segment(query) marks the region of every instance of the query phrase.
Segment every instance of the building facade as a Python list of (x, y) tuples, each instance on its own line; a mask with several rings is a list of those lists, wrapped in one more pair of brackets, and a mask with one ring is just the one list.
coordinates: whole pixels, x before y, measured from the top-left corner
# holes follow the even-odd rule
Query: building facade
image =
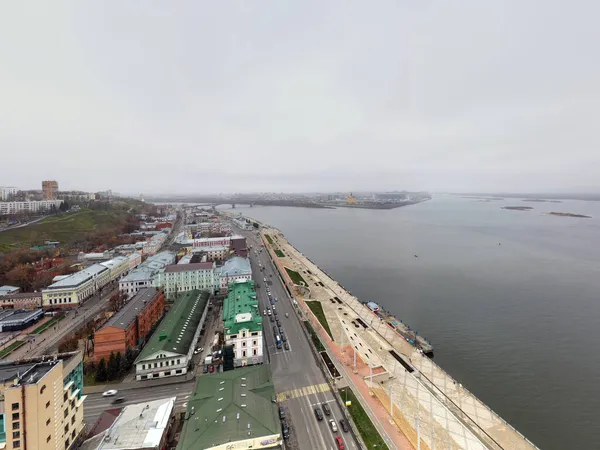
[(110, 269), (104, 265), (99, 264), (95, 264), (53, 284), (42, 290), (42, 306), (47, 309), (70, 308), (80, 305), (82, 303), (111, 281), (110, 274)]
[(240, 215), (240, 216), (235, 217), (231, 220), (234, 224), (234, 225), (243, 230), (251, 230), (254, 228), (251, 222), (247, 219)]
[(120, 310), (111, 317), (94, 336), (94, 358), (96, 362), (103, 358), (107, 361), (111, 353), (125, 355), (126, 350), (141, 345), (146, 341), (153, 326), (162, 318), (165, 308), (164, 292), (155, 288), (146, 288), (141, 290)]
[(234, 347), (234, 367), (259, 364), (264, 362), (263, 351), (262, 318), (260, 312), (253, 280), (233, 282), (229, 286), (229, 293), (223, 304), (222, 317), (224, 324), (224, 331), (225, 343)]
[(0, 202), (0, 215), (4, 215), (24, 213), (37, 213), (47, 211), (54, 209), (58, 210), (63, 202), (63, 200), (45, 200), (41, 201), (20, 201)]
[(195, 290), (205, 290), (214, 293), (215, 289), (215, 269), (216, 267), (214, 262), (205, 262), (201, 263), (181, 264), (170, 265), (158, 272), (154, 280), (154, 286), (163, 288), (167, 298), (172, 298), (181, 292), (185, 292)]
[(27, 293), (22, 293), (7, 295), (0, 296), (0, 308), (7, 309), (34, 309), (42, 307), (42, 293)]
[(58, 355), (54, 358), (23, 360), (0, 365), (0, 446), (8, 450), (47, 449), (69, 450), (77, 447), (84, 431), (83, 410), (83, 370), (81, 352)]
[(58, 183), (55, 181), (42, 181), (42, 186), (43, 196), (44, 200), (56, 200), (58, 197)]
[(186, 374), (201, 330), (207, 316), (209, 293), (195, 290), (183, 294), (179, 296), (158, 327), (135, 360), (136, 374), (136, 380), (143, 380), (182, 375)]
[(119, 290), (126, 295), (130, 297), (136, 293), (141, 289), (153, 286), (153, 279), (159, 271), (169, 265), (174, 263), (176, 259), (176, 252), (164, 251), (147, 258), (143, 263), (129, 273), (119, 281)]
[(18, 191), (18, 188), (10, 186), (0, 186), (0, 200), (2, 201), (6, 201), (11, 199), (11, 197), (16, 195)]
[(19, 310), (11, 309), (0, 312), (0, 332), (19, 331), (28, 328), (43, 318), (44, 314), (43, 310), (40, 307), (39, 309), (29, 310)]
[(248, 281), (252, 279), (252, 271), (250, 262), (248, 258), (234, 257), (225, 262), (223, 266), (217, 269), (217, 274), (219, 281), (219, 288), (221, 292), (226, 292), (230, 283), (241, 281)]

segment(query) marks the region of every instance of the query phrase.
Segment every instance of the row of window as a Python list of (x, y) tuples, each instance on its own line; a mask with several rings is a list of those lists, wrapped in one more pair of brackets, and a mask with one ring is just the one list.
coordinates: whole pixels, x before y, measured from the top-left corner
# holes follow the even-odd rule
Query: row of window
[[(153, 378), (159, 378), (161, 374), (157, 373), (153, 373), (155, 374), (142, 375), (139, 377), (143, 380)], [(178, 369), (174, 371), (168, 371), (164, 372), (164, 376), (168, 376), (176, 374), (181, 374), (183, 373), (183, 369)]]
[[(252, 355), (255, 356), (257, 356), (258, 352), (257, 353), (257, 349), (253, 349), (252, 351)], [(243, 350), (242, 353), (242, 357), (246, 357), (247, 355), (247, 354), (246, 350)]]
[(165, 361), (163, 366), (163, 361), (159, 362), (161, 363), (156, 362), (147, 364), (142, 364), (142, 370), (146, 370), (146, 365), (148, 369), (149, 369), (161, 367), (166, 367), (170, 365), (175, 365), (175, 364), (179, 365), (180, 363), (180, 359), (176, 359), (178, 360)]

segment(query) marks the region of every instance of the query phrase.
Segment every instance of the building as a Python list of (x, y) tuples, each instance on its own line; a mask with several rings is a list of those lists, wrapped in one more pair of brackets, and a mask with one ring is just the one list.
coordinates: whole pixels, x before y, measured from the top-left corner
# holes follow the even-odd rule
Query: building
[(130, 270), (130, 262), (128, 257), (122, 256), (118, 256), (108, 261), (102, 262), (99, 264), (107, 267), (110, 271), (110, 282), (118, 280), (126, 273)]
[(58, 197), (58, 183), (55, 181), (42, 181), (42, 186), (43, 196), (44, 200), (56, 200)]
[(80, 351), (47, 357), (14, 362), (9, 361), (0, 365), (0, 447), (9, 450), (53, 449), (67, 450), (76, 448), (84, 431), (83, 410), (83, 374), (82, 357)]
[(159, 232), (153, 235), (149, 240), (143, 243), (142, 253), (145, 255), (153, 255), (157, 253), (160, 249), (164, 243), (168, 236), (169, 235), (163, 232)]
[(24, 213), (36, 213), (54, 210), (58, 210), (63, 202), (63, 200), (44, 200), (42, 201), (22, 201), (0, 202), (0, 215), (4, 215)]
[(169, 265), (174, 263), (176, 258), (176, 253), (168, 251), (164, 251), (145, 259), (147, 260), (130, 272), (119, 281), (119, 290), (130, 297), (141, 289), (148, 287), (152, 287), (154, 277), (158, 272), (160, 270)]
[(212, 261), (221, 261), (226, 259), (229, 255), (230, 251), (228, 246), (212, 246), (210, 247), (198, 247), (193, 249), (192, 252), (194, 254), (205, 254), (207, 260)]
[(177, 450), (200, 450), (261, 449), (282, 446), (281, 427), (279, 420), (277, 404), (273, 402), (275, 391), (269, 366), (265, 364), (198, 377), (193, 393), (188, 400), (186, 413)]
[(135, 360), (136, 372), (136, 379), (141, 380), (166, 377), (186, 374), (202, 327), (207, 314), (209, 293), (195, 290), (183, 294), (179, 296), (158, 327)]
[(223, 266), (216, 269), (216, 274), (219, 279), (219, 288), (221, 292), (226, 292), (230, 283), (237, 281), (248, 281), (252, 279), (252, 271), (250, 261), (248, 258), (234, 257), (225, 262)]
[(243, 230), (253, 230), (253, 225), (251, 221), (247, 219), (240, 215), (241, 216), (234, 217), (232, 220), (233, 224), (239, 228)]
[(17, 331), (25, 329), (39, 321), (44, 315), (43, 309), (30, 310), (20, 310), (10, 309), (0, 312), (0, 332)]
[(96, 293), (100, 289), (110, 282), (110, 269), (103, 265), (99, 264), (95, 264), (55, 283), (42, 290), (42, 306), (47, 309), (66, 308), (77, 306)]
[(26, 293), (21, 293), (8, 295), (4, 295), (0, 296), (0, 307), (4, 309), (33, 309), (42, 307), (42, 293), (32, 293), (28, 292)]
[(106, 251), (99, 253), (86, 253), (80, 252), (78, 255), (78, 260), (83, 261), (96, 261), (94, 262), (107, 261), (113, 257), (113, 251), (106, 250)]
[(145, 288), (140, 291), (106, 322), (94, 335), (94, 358), (96, 362), (103, 358), (107, 361), (111, 353), (120, 353), (124, 356), (127, 349), (142, 345), (146, 340), (153, 326), (162, 318), (165, 309), (164, 292), (155, 288)]
[(83, 443), (79, 450), (139, 450), (162, 449), (166, 448), (168, 432), (172, 423), (171, 418), (173, 413), (176, 397), (171, 397), (125, 406), (111, 425), (106, 429)]
[[(231, 243), (231, 239), (235, 236), (228, 236), (224, 237), (204, 238), (192, 239), (191, 245), (195, 248), (222, 246), (229, 247)], [(241, 236), (236, 236), (239, 237)]]
[(203, 262), (201, 263), (180, 264), (170, 265), (158, 272), (154, 280), (154, 286), (163, 288), (167, 298), (171, 298), (181, 292), (196, 290), (206, 290), (212, 293), (215, 291), (215, 262)]
[(20, 292), (20, 288), (15, 286), (3, 285), (4, 286), (0, 286), (0, 296), (10, 295), (19, 293)]
[(18, 188), (9, 186), (0, 186), (0, 199), (1, 201), (5, 201), (9, 200), (18, 193)]
[(142, 263), (142, 256), (140, 253), (134, 252), (127, 255), (129, 267), (130, 271)]
[(232, 236), (230, 244), (230, 250), (237, 256), (246, 258), (248, 255), (247, 245), (246, 242), (246, 238), (241, 236)]
[(253, 281), (238, 281), (229, 284), (229, 293), (223, 304), (222, 317), (224, 324), (224, 333), (225, 343), (234, 347), (234, 367), (258, 364), (263, 363), (262, 317), (260, 312)]
[(89, 193), (81, 191), (63, 191), (57, 193), (58, 198), (69, 201), (82, 202), (95, 201), (96, 197), (95, 193)]

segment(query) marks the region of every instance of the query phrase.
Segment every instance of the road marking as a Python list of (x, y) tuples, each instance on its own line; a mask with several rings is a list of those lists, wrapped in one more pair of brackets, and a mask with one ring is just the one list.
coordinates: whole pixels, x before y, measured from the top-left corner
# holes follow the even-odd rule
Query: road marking
[(316, 394), (326, 392), (330, 390), (330, 386), (326, 383), (320, 383), (322, 384), (312, 385), (306, 386), (283, 392), (277, 394), (277, 402), (283, 402), (287, 400)]

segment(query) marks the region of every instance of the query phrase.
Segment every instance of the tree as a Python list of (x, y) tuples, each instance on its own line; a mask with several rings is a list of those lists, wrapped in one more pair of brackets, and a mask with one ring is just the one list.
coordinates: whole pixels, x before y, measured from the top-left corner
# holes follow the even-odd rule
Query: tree
[(114, 380), (118, 374), (118, 367), (116, 364), (116, 358), (114, 352), (111, 352), (108, 362), (107, 367), (107, 379), (110, 380)]
[(134, 352), (131, 348), (127, 348), (124, 359), (126, 364), (126, 372), (130, 369), (134, 362), (136, 356)]
[(107, 372), (106, 363), (104, 358), (102, 358), (99, 362), (95, 378), (96, 382), (103, 382), (107, 381)]
[(115, 365), (116, 373), (117, 377), (120, 377), (123, 373), (122, 369), (123, 359), (121, 355), (121, 352), (117, 352), (115, 359)]

